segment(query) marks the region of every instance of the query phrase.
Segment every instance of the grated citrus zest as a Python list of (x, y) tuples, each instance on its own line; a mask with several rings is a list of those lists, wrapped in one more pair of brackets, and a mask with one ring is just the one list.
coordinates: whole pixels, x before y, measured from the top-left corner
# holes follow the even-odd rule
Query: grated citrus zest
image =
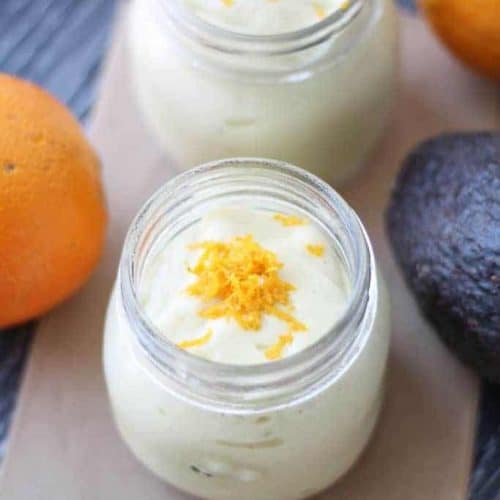
[(286, 227), (291, 226), (295, 226), (302, 225), (306, 224), (306, 220), (298, 216), (294, 215), (289, 215), (281, 214), (277, 213), (279, 214), (275, 214), (273, 218), (284, 226)]
[(305, 246), (307, 250), (311, 255), (319, 257), (323, 256), (325, 249), (324, 245), (320, 244), (309, 244)]
[(206, 241), (190, 245), (189, 249), (202, 251), (196, 264), (188, 270), (197, 277), (196, 281), (186, 288), (187, 293), (197, 297), (207, 304), (198, 314), (207, 319), (232, 318), (245, 330), (258, 331), (261, 327), (264, 314), (271, 315), (286, 323), (289, 335), (295, 332), (306, 331), (307, 327), (290, 313), (280, 308), (285, 307), (289, 310), (293, 309), (290, 298), (290, 293), (295, 290), (294, 285), (281, 279), (279, 272), (283, 265), (274, 253), (264, 248), (250, 235), (233, 237), (229, 242)]
[(208, 329), (206, 333), (201, 337), (195, 339), (182, 341), (177, 343), (177, 346), (183, 349), (187, 349), (201, 346), (209, 342), (213, 334), (213, 333), (212, 329)]
[(278, 341), (273, 345), (266, 349), (265, 354), (266, 358), (270, 360), (274, 360), (282, 358), (284, 348), (293, 342), (293, 338), (292, 334), (288, 333), (279, 336)]
[(269, 309), (269, 314), (270, 314), (287, 323), (291, 331), (295, 332), (306, 331), (307, 329), (306, 325), (299, 321), (290, 314), (282, 310), (273, 307)]
[(325, 18), (326, 16), (326, 11), (324, 7), (318, 2), (313, 2), (313, 7), (315, 11), (317, 17), (321, 20)]

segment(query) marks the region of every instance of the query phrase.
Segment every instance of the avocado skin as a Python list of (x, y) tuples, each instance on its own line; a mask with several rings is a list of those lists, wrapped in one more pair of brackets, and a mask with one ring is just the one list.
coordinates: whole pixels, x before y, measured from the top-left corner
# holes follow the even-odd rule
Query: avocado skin
[(487, 379), (500, 384), (500, 134), (491, 132), (445, 134), (421, 143), (405, 159), (395, 185), (386, 215), (386, 227), (393, 250), (408, 285), (415, 295), (420, 307), (446, 344), (466, 363)]

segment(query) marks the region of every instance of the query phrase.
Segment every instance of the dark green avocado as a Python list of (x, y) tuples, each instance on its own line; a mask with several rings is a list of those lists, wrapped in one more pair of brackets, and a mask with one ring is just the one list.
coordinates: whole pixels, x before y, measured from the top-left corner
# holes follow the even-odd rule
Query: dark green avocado
[(422, 310), (447, 345), (466, 363), (487, 379), (500, 383), (500, 133), (482, 132), (445, 134), (421, 143), (405, 159), (395, 185), (386, 215), (387, 230), (394, 253), (409, 287), (414, 294)]

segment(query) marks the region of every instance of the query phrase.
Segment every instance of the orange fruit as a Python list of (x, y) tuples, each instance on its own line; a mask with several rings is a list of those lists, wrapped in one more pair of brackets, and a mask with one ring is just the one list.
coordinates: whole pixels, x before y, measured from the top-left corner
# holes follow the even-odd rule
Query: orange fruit
[(82, 133), (78, 124), (69, 111), (52, 96), (35, 85), (4, 74), (0, 75), (0, 327), (17, 324), (44, 313), (74, 292), (85, 282), (98, 260), (103, 247), (107, 216), (100, 180), (99, 160)]
[(441, 39), (448, 47), (453, 52), (464, 62), (481, 73), (494, 79), (500, 80), (500, 0), (419, 0), (426, 16), (434, 30)]

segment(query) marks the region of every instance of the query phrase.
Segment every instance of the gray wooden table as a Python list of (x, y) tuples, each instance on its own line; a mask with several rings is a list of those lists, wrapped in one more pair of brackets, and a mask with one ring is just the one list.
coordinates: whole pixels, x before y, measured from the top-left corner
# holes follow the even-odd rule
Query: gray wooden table
[[(96, 79), (109, 36), (110, 29), (117, 0), (0, 0), (0, 71), (18, 75), (41, 84), (72, 109), (76, 116), (84, 122), (89, 113), (96, 94)], [(500, 500), (500, 387), (483, 384), (474, 470), (471, 479), (470, 500)], [(3, 455), (8, 438), (9, 425), (15, 408), (16, 397), (29, 349), (31, 338), (36, 332), (36, 321), (26, 325), (0, 332), (0, 460)], [(398, 0), (402, 7), (415, 11), (412, 0)]]

